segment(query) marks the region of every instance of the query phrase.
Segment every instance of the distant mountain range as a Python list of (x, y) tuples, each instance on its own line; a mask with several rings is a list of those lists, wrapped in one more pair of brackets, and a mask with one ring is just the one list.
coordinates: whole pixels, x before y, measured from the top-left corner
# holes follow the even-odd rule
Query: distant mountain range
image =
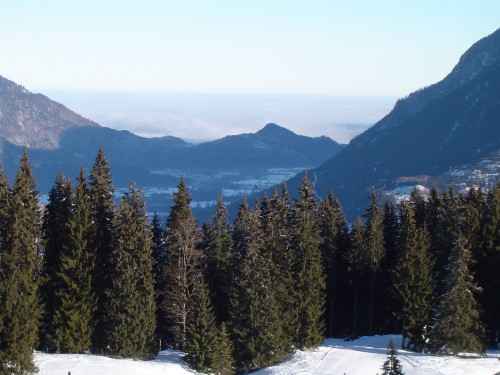
[(15, 175), (23, 147), (27, 147), (41, 193), (47, 193), (59, 171), (68, 176), (75, 176), (81, 166), (88, 168), (92, 165), (99, 147), (103, 148), (112, 169), (113, 181), (119, 191), (126, 189), (132, 180), (145, 189), (151, 209), (167, 209), (170, 203), (168, 196), (179, 181), (179, 176), (184, 175), (192, 190), (194, 200), (202, 207), (215, 201), (219, 192), (224, 191), (228, 201), (239, 200), (243, 194), (249, 194), (291, 177), (300, 170), (317, 166), (341, 150), (344, 146), (327, 137), (309, 137), (298, 135), (275, 124), (269, 124), (256, 133), (228, 136), (218, 140), (194, 145), (175, 137), (146, 138), (135, 135), (127, 131), (119, 131), (104, 127), (80, 116), (62, 105), (51, 100), (44, 95), (31, 93), (23, 87), (0, 76), (0, 124), (1, 160), (7, 175), (12, 179)]
[(397, 199), (417, 187), (423, 191), (433, 186), (443, 189), (452, 183), (462, 190), (472, 185), (489, 187), (500, 179), (500, 29), (479, 41), (466, 51), (450, 74), (440, 82), (419, 90), (398, 101), (392, 111), (372, 127), (355, 138), (345, 147), (326, 137), (312, 138), (298, 135), (275, 124), (269, 124), (256, 133), (228, 136), (215, 141), (194, 145), (175, 137), (143, 138), (129, 132), (109, 129), (84, 118), (42, 95), (29, 93), (25, 88), (0, 77), (0, 135), (2, 139), (1, 158), (8, 176), (14, 176), (23, 145), (28, 147), (42, 193), (50, 188), (58, 171), (74, 177), (81, 165), (91, 167), (99, 146), (103, 147), (111, 166), (115, 185), (120, 193), (133, 181), (145, 188), (150, 210), (165, 210), (170, 204), (169, 197), (181, 175), (185, 176), (193, 194), (195, 211), (203, 219), (211, 214), (218, 193), (222, 191), (227, 203), (239, 204), (242, 195), (256, 195), (288, 179), (289, 190), (292, 194), (298, 190), (304, 169), (309, 169), (309, 175), (319, 196), (324, 197), (332, 188), (351, 220), (365, 211), (370, 190), (374, 189), (382, 200)]
[[(441, 81), (428, 87), (421, 89), (398, 101), (392, 111), (372, 127), (352, 140), (344, 149), (319, 167), (310, 171), (311, 179), (315, 181), (315, 187), (318, 194), (324, 197), (331, 188), (343, 204), (348, 216), (352, 219), (363, 212), (366, 207), (370, 190), (374, 188), (382, 199), (391, 199), (402, 191), (410, 191), (414, 186), (443, 188), (450, 183), (463, 188), (473, 185), (489, 186), (499, 180), (500, 170), (500, 29), (489, 36), (479, 41), (466, 51), (450, 74)], [(296, 189), (301, 180), (299, 175), (289, 183), (291, 189)]]

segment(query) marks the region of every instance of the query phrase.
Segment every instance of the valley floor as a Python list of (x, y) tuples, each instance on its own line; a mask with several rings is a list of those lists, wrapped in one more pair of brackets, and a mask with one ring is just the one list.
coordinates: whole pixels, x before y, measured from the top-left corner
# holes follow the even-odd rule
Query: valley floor
[[(317, 349), (310, 351), (298, 351), (287, 360), (282, 363), (260, 370), (254, 374), (259, 375), (357, 375), (382, 374), (381, 368), (386, 358), (386, 348), (392, 336), (398, 348), (400, 344), (400, 336), (385, 335), (381, 336), (363, 337), (349, 343), (339, 339), (328, 339)], [(65, 375), (69, 372), (73, 375), (89, 374), (101, 375), (175, 375), (198, 374), (186, 365), (182, 359), (182, 353), (177, 351), (162, 351), (154, 361), (137, 361), (121, 359), (113, 359), (101, 356), (87, 355), (69, 355), (36, 353), (35, 361), (39, 368), (39, 375)], [(500, 351), (487, 352), (487, 358), (435, 356), (410, 352), (399, 350), (397, 356), (403, 367), (403, 372), (407, 375), (484, 375), (500, 374)]]

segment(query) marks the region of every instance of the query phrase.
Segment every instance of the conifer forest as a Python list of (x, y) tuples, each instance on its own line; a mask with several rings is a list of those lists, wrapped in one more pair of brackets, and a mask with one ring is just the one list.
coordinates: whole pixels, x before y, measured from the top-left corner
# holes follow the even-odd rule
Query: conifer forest
[[(294, 350), (317, 347), (325, 337), (355, 338), (364, 335), (401, 333), (403, 349), (453, 355), (463, 351), (481, 353), (488, 347), (499, 345), (500, 321), (500, 182), (490, 192), (474, 186), (461, 195), (452, 188), (439, 192), (434, 188), (427, 198), (414, 189), (409, 198), (396, 203), (383, 201), (374, 193), (367, 192), (367, 207), (354, 222), (349, 224), (333, 191), (320, 200), (306, 174), (296, 198), (291, 198), (285, 184), (254, 202), (241, 201), (235, 220), (230, 220), (221, 194), (211, 220), (199, 225), (190, 208), (191, 197), (185, 181), (181, 178), (171, 201), (164, 204), (171, 209), (166, 222), (156, 214), (148, 218), (143, 192), (133, 184), (115, 205), (111, 169), (101, 148), (88, 175), (82, 167), (75, 182), (57, 174), (45, 207), (40, 204), (35, 180), (26, 151), (12, 184), (0, 170), (0, 374), (27, 374), (35, 372), (33, 350), (63, 353), (95, 353), (116, 357), (148, 359), (166, 347), (184, 350), (187, 362), (197, 371), (216, 374), (246, 373), (283, 360)], [(384, 366), (398, 366), (388, 362)]]

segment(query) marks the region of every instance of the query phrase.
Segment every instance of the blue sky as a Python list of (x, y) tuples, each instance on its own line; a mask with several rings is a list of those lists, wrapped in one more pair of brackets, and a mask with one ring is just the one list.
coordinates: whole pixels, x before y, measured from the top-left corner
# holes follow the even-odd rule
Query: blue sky
[(474, 42), (496, 30), (500, 25), (500, 2), (496, 0), (396, 0), (392, 1), (328, 0), (265, 0), (232, 1), (160, 0), (90, 0), (82, 1), (60, 0), (13, 0), (0, 2), (0, 38), (1, 44), (0, 74), (34, 91), (53, 90), (97, 90), (282, 94), (314, 94), (400, 97), (443, 78), (454, 66), (463, 52)]

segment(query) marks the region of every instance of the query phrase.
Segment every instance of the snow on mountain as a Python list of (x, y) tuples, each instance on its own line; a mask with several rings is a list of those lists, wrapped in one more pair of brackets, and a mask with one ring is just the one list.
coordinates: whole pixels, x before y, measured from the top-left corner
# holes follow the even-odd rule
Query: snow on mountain
[[(387, 357), (387, 346), (392, 336), (395, 341), (396, 347), (400, 347), (401, 337), (397, 335), (362, 337), (353, 341), (346, 341), (339, 339), (328, 339), (317, 349), (297, 352), (284, 362), (255, 372), (256, 375), (336, 375), (340, 374), (353, 375), (382, 374), (381, 368)], [(177, 375), (198, 374), (184, 363), (182, 359), (182, 353), (178, 351), (167, 350), (162, 352), (152, 361), (136, 361), (128, 359), (113, 359), (102, 356), (75, 354), (48, 354), (36, 353), (35, 361), (39, 368), (39, 375), (66, 375), (69, 371), (73, 375), (85, 374), (100, 375)], [(465, 355), (457, 357), (422, 354), (399, 350), (397, 356), (403, 367), (403, 372), (407, 375), (485, 375), (500, 374), (500, 351), (488, 352), (487, 357), (473, 357)]]

